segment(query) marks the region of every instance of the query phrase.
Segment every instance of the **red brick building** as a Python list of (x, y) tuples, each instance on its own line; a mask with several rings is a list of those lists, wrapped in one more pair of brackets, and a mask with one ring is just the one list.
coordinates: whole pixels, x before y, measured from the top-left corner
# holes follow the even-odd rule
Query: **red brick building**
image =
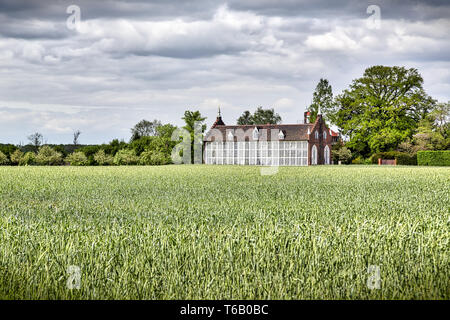
[(204, 137), (203, 162), (207, 164), (265, 165), (296, 166), (301, 166), (321, 164), (331, 164), (331, 146), (337, 139), (338, 135), (328, 128), (320, 113), (314, 123), (309, 123), (309, 112), (305, 112), (304, 124), (256, 125), (225, 125), (219, 112), (218, 117), (211, 128)]

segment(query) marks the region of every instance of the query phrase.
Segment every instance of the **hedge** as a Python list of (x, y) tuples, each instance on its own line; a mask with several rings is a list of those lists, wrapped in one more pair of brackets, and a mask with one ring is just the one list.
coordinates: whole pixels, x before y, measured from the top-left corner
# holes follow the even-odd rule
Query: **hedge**
[(395, 151), (391, 151), (389, 152), (382, 152), (374, 154), (371, 158), (373, 164), (378, 164), (378, 160), (379, 158), (384, 159), (394, 160), (395, 158), (397, 161), (397, 165), (417, 165), (417, 156), (415, 155), (411, 155), (407, 153)]
[(418, 165), (427, 166), (450, 166), (450, 150), (445, 150), (443, 151), (418, 151), (417, 156)]

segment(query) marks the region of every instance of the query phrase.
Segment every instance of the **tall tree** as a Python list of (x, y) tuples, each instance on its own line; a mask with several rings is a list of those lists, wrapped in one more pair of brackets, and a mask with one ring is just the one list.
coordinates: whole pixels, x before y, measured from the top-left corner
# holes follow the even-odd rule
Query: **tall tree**
[(31, 146), (32, 144), (37, 152), (39, 148), (42, 145), (43, 141), (43, 136), (41, 133), (37, 132), (32, 134), (27, 137), (31, 144)]
[(247, 110), (238, 118), (237, 123), (239, 125), (245, 125), (254, 124), (253, 121), (253, 117), (249, 111)]
[(237, 123), (239, 125), (246, 125), (251, 124), (249, 125), (268, 124), (277, 124), (281, 123), (281, 118), (279, 114), (275, 113), (274, 109), (264, 109), (259, 106), (252, 116), (249, 111), (246, 111), (238, 118)]
[(79, 136), (81, 135), (81, 131), (80, 130), (76, 130), (73, 134), (73, 145), (78, 145), (79, 143)]
[(333, 122), (334, 118), (333, 97), (332, 88), (327, 79), (321, 78), (314, 91), (313, 96), (312, 104), (307, 108), (310, 113), (310, 121), (313, 122), (316, 120), (319, 109), (319, 107), (323, 115), (324, 119), (330, 122)]
[(183, 128), (189, 132), (191, 136), (191, 163), (194, 163), (194, 143), (201, 144), (203, 142), (199, 140), (204, 137), (200, 134), (195, 132), (196, 125), (200, 125), (202, 134), (206, 129), (206, 124), (202, 124), (206, 119), (206, 117), (202, 117), (201, 113), (198, 111), (192, 111), (186, 110), (182, 118), (185, 122), (186, 125)]
[(349, 137), (347, 146), (362, 156), (367, 156), (375, 152), (394, 150), (401, 142), (412, 137), (420, 120), (424, 119), (433, 108), (436, 102), (426, 94), (423, 88), (423, 78), (415, 68), (407, 69), (403, 67), (374, 66), (366, 69), (362, 77), (353, 81), (349, 88), (336, 97), (335, 112), (335, 123), (343, 134)]
[(140, 138), (148, 136), (155, 136), (157, 132), (157, 128), (162, 125), (160, 121), (156, 119), (152, 121), (149, 121), (144, 119), (140, 121), (131, 129), (131, 131), (132, 135), (130, 141), (131, 139), (131, 142)]

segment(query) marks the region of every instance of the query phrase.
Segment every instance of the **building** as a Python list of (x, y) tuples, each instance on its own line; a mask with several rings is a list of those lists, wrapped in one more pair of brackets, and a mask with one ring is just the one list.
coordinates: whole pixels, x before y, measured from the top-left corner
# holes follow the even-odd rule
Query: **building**
[(281, 166), (300, 166), (326, 164), (331, 164), (331, 146), (338, 138), (338, 134), (329, 129), (320, 113), (314, 123), (309, 122), (309, 112), (304, 112), (304, 124), (285, 124), (275, 125), (271, 124), (261, 125), (224, 125), (219, 109), (219, 113), (216, 120), (204, 138), (203, 163), (208, 164), (219, 164)]

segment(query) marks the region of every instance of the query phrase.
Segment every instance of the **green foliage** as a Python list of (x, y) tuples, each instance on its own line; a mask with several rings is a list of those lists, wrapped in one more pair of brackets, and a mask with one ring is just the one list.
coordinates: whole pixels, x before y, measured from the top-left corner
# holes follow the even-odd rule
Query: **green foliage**
[(67, 163), (73, 166), (84, 166), (89, 164), (88, 159), (84, 153), (80, 151), (78, 151), (68, 155), (65, 160), (66, 160)]
[(114, 157), (113, 163), (116, 165), (134, 165), (138, 163), (139, 159), (138, 155), (137, 157), (134, 150), (127, 149), (123, 149), (118, 151)]
[(322, 77), (316, 87), (315, 91), (313, 94), (313, 99), (312, 104), (307, 108), (310, 113), (310, 121), (312, 124), (316, 120), (319, 109), (323, 115), (324, 120), (333, 123), (334, 119), (333, 114), (334, 110), (333, 105), (333, 97), (332, 88), (327, 79), (322, 79)]
[(9, 164), (9, 161), (7, 156), (1, 151), (0, 152), (0, 165), (5, 165)]
[(256, 124), (254, 125), (263, 124), (277, 124), (281, 123), (281, 118), (279, 114), (275, 113), (274, 109), (264, 109), (259, 106), (252, 116), (249, 111), (245, 111), (242, 116), (238, 118), (237, 123), (239, 125), (251, 125)]
[(450, 150), (446, 150), (442, 151), (419, 151), (417, 154), (417, 159), (418, 165), (425, 166), (450, 166)]
[(36, 162), (36, 156), (34, 152), (29, 151), (27, 152), (26, 152), (20, 160), (19, 165), (22, 166), (34, 165)]
[(194, 150), (194, 144), (196, 143), (200, 145), (202, 144), (203, 137), (203, 133), (206, 129), (206, 124), (203, 124), (207, 117), (203, 117), (199, 111), (192, 111), (186, 110), (182, 118), (185, 122), (186, 125), (183, 128), (187, 130), (190, 134), (191, 138), (191, 163), (195, 162), (194, 155), (195, 157)]
[(62, 154), (56, 151), (52, 148), (46, 145), (39, 148), (39, 151), (37, 155), (35, 160), (37, 164), (42, 165), (58, 165), (62, 164), (62, 160), (63, 160)]
[[(151, 299), (262, 299), (336, 299), (449, 300), (449, 223), (450, 219), (448, 183), (450, 167), (411, 167), (315, 166), (307, 168), (280, 167), (277, 174), (269, 177), (260, 175), (260, 168), (247, 166), (228, 166), (182, 165), (154, 167), (82, 167), (22, 168), (0, 167), (1, 194), (0, 209), (0, 299), (62, 300), (71, 299)], [(69, 290), (66, 285), (69, 275), (66, 270), (71, 264), (81, 267), (81, 285), (79, 290)], [(368, 289), (368, 265), (379, 265), (381, 273), (381, 288)]]
[(130, 141), (131, 142), (132, 142), (143, 137), (155, 136), (157, 133), (157, 128), (162, 125), (160, 121), (156, 119), (153, 121), (149, 121), (144, 119), (139, 122), (131, 129), (131, 133), (132, 135)]
[(24, 155), (25, 154), (18, 149), (17, 149), (10, 155), (11, 163), (14, 165), (18, 165), (21, 161)]
[(341, 148), (337, 150), (332, 153), (334, 161), (337, 163), (339, 161), (344, 164), (348, 164), (350, 161), (352, 157), (352, 154), (350, 150), (346, 147), (341, 147)]
[(10, 157), (11, 154), (18, 149), (15, 145), (9, 144), (0, 144), (0, 151), (8, 157)]
[(358, 157), (352, 160), (352, 164), (365, 164), (365, 160), (361, 157)]
[(435, 105), (436, 101), (427, 96), (422, 87), (423, 79), (416, 69), (406, 69), (402, 67), (373, 66), (365, 70), (363, 77), (353, 81), (348, 90), (344, 90), (342, 94), (336, 97), (335, 112), (336, 116), (335, 123), (340, 128), (342, 133), (351, 139), (346, 145), (361, 156), (368, 156), (376, 152), (390, 151), (396, 149), (399, 144), (412, 136), (418, 126), (419, 121), (425, 118)]
[(413, 155), (403, 152), (395, 151), (391, 151), (387, 152), (384, 152), (376, 153), (372, 155), (371, 160), (373, 164), (378, 164), (378, 159), (397, 160), (397, 165), (417, 165), (417, 155), (413, 154)]
[(97, 164), (101, 166), (105, 165), (109, 165), (113, 164), (113, 160), (114, 160), (113, 156), (106, 154), (104, 150), (102, 149), (98, 151), (97, 151), (93, 157), (93, 158)]
[(170, 124), (163, 124), (165, 125), (158, 126), (156, 129), (157, 136), (161, 137), (162, 138), (166, 138), (170, 140), (173, 133), (177, 127)]
[(152, 150), (151, 150), (143, 152), (140, 156), (139, 163), (139, 164), (144, 165), (165, 165), (171, 163), (171, 159), (169, 155), (164, 153)]

